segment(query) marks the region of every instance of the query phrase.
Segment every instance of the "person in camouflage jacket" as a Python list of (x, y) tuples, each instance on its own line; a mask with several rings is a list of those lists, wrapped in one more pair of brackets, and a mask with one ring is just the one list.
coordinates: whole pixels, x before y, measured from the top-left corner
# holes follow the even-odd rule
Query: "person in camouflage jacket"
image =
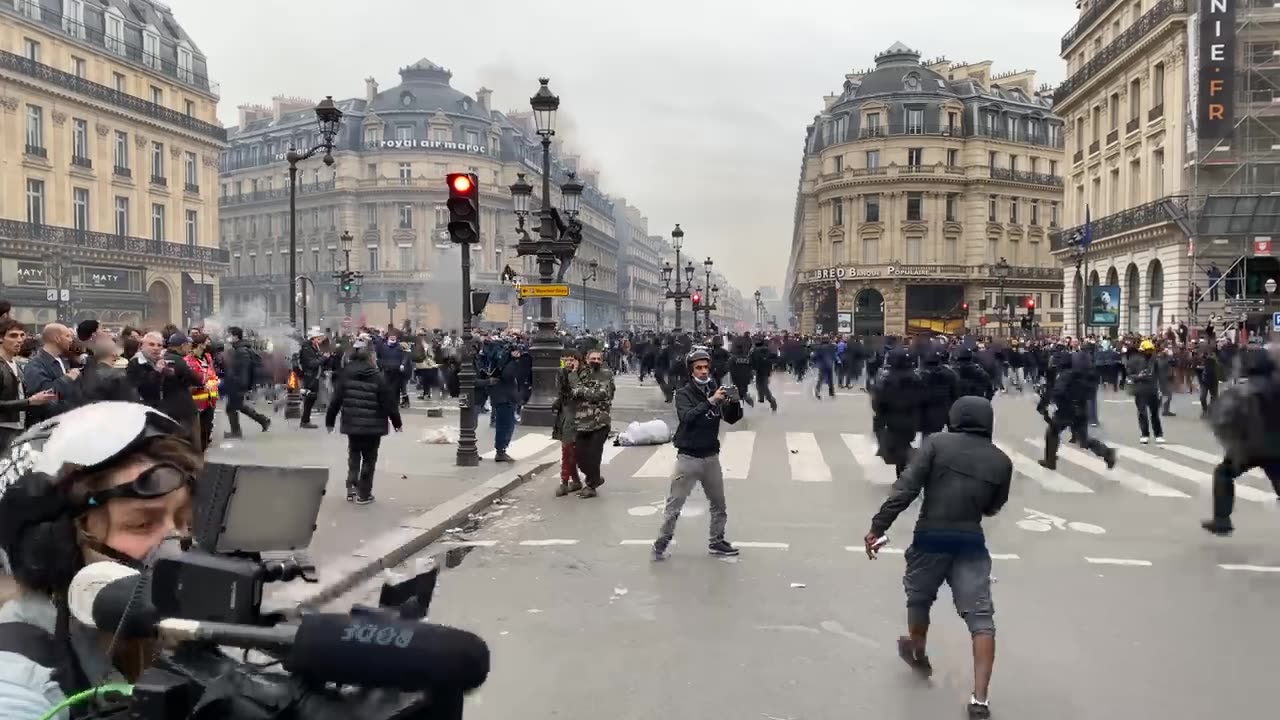
[(603, 449), (611, 430), (611, 420), (610, 411), (616, 388), (610, 371), (604, 367), (603, 353), (599, 349), (588, 352), (586, 366), (568, 377), (570, 396), (575, 403), (575, 459), (586, 485), (578, 494), (582, 498), (595, 497), (599, 486), (604, 482), (601, 471)]
[(570, 380), (579, 370), (582, 363), (579, 355), (572, 347), (566, 347), (562, 355), (557, 397), (552, 406), (556, 419), (551, 438), (561, 441), (561, 465), (560, 472), (561, 482), (555, 493), (558, 498), (583, 489), (575, 458), (576, 424), (576, 404), (571, 394), (572, 390)]

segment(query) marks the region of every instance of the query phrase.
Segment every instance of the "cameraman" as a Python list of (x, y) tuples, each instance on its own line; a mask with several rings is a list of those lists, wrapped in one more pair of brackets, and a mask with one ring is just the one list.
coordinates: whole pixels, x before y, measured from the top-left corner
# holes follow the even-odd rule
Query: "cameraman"
[(153, 657), (146, 643), (113, 640), (110, 634), (85, 627), (72, 619), (65, 596), (74, 575), (86, 564), (107, 560), (140, 568), (142, 559), (167, 536), (188, 533), (193, 509), (191, 486), (202, 464), (177, 422), (143, 404), (110, 402), (89, 405), (66, 412), (56, 419), (33, 427), (15, 439), (0, 464), (0, 544), (21, 592), (0, 607), (0, 718), (39, 718), (71, 695), (103, 683), (135, 680)]

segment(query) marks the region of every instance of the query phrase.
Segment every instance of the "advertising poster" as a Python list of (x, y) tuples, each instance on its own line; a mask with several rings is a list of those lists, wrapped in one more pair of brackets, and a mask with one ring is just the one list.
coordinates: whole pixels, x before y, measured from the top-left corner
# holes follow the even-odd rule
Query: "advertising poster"
[(1091, 327), (1118, 327), (1119, 323), (1121, 295), (1119, 285), (1099, 285), (1090, 287), (1087, 325)]
[(837, 315), (837, 333), (842, 334), (851, 334), (853, 330), (853, 314), (850, 312), (839, 312)]

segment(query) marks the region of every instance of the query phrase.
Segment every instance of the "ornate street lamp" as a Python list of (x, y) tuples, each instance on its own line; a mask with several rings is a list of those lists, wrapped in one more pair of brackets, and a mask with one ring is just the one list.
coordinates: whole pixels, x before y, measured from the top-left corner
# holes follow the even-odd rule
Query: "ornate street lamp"
[(286, 156), (289, 166), (289, 274), (291, 287), (290, 292), (291, 298), (289, 316), (290, 326), (297, 327), (297, 302), (293, 300), (295, 279), (297, 275), (296, 197), (297, 193), (297, 165), (300, 161), (308, 159), (323, 150), (324, 154), (323, 163), (330, 168), (335, 163), (332, 154), (337, 136), (341, 128), (343, 114), (333, 101), (332, 96), (328, 96), (315, 107), (318, 130), (321, 136), (321, 143), (302, 152), (291, 146)]
[[(678, 336), (681, 332), (682, 316), (682, 301), (690, 297), (689, 288), (692, 283), (692, 262), (687, 266), (687, 276), (682, 287), (682, 278), (679, 271), (684, 234), (679, 224), (676, 224), (671, 234), (671, 243), (676, 255), (674, 269), (669, 262), (664, 263), (662, 273), (665, 290), (665, 298), (674, 300), (675, 314), (674, 331)], [(670, 282), (674, 274), (675, 285), (673, 290)]]
[(1012, 268), (1004, 257), (1000, 257), (992, 272), (999, 282), (999, 304), (1000, 334), (1003, 336), (1005, 332), (1005, 316), (1007, 309), (1007, 305), (1004, 294), (1005, 282), (1009, 276)]

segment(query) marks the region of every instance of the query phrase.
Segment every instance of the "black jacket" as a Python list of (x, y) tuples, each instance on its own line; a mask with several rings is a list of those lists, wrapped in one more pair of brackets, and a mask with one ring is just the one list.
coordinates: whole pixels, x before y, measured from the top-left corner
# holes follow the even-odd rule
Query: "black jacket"
[(920, 430), (924, 433), (939, 433), (945, 426), (951, 406), (959, 396), (959, 386), (956, 374), (948, 367), (935, 363), (926, 363), (919, 373), (924, 385), (924, 398), (920, 413)]
[(30, 396), (49, 389), (54, 390), (59, 399), (41, 406), (30, 408), (27, 414), (26, 423), (30, 426), (64, 412), (66, 408), (62, 398), (69, 396), (72, 391), (71, 386), (75, 381), (66, 374), (58, 360), (42, 348), (31, 357), (23, 371), (23, 381), (26, 394)]
[(521, 381), (524, 374), (522, 356), (518, 358), (508, 358), (498, 371), (490, 378), (488, 388), (488, 397), (492, 405), (511, 405), (516, 404), (521, 400), (522, 392), (522, 385)]
[(672, 442), (679, 453), (699, 458), (710, 457), (720, 452), (719, 432), (721, 419), (733, 425), (743, 417), (741, 403), (725, 401), (716, 406), (708, 399), (718, 386), (713, 380), (702, 387), (691, 380), (675, 392), (674, 399), (678, 420), (678, 426)]
[(92, 360), (83, 368), (81, 376), (74, 385), (71, 394), (65, 401), (69, 409), (98, 402), (117, 401), (139, 403), (143, 402), (137, 389), (127, 376), (125, 368), (116, 367)]
[(372, 436), (382, 436), (388, 434), (388, 419), (397, 430), (403, 426), (398, 406), (398, 390), (370, 360), (366, 351), (358, 351), (348, 362), (338, 376), (326, 415), (326, 427), (333, 428), (338, 415), (341, 410), (341, 433), (345, 435)]
[(17, 422), (20, 413), (30, 407), (28, 399), (19, 397), (19, 385), (22, 381), (22, 378), (15, 376), (6, 363), (0, 361), (0, 421), (11, 423)]
[(167, 351), (164, 356), (167, 365), (162, 373), (162, 400), (159, 409), (176, 420), (183, 421), (194, 417), (198, 414), (195, 403), (191, 396), (192, 390), (204, 388), (203, 378), (194, 371), (187, 363), (184, 355), (174, 351)]
[(224, 360), (227, 370), (224, 379), (224, 392), (229, 395), (242, 395), (252, 388), (258, 358), (249, 341), (242, 339), (234, 341), (224, 352)]
[(325, 364), (323, 355), (316, 348), (310, 340), (305, 340), (299, 351), (298, 360), (302, 377), (301, 382), (310, 388), (318, 384)]
[(995, 515), (1008, 500), (1013, 470), (1011, 460), (992, 443), (994, 415), (990, 402), (982, 398), (964, 397), (955, 402), (949, 416), (949, 432), (930, 436), (895, 483), (892, 494), (872, 519), (871, 533), (883, 536), (895, 520), (923, 490), (924, 495), (916, 526), (916, 544), (926, 551), (945, 552), (950, 544), (965, 544), (964, 534), (982, 536), (981, 518)]

